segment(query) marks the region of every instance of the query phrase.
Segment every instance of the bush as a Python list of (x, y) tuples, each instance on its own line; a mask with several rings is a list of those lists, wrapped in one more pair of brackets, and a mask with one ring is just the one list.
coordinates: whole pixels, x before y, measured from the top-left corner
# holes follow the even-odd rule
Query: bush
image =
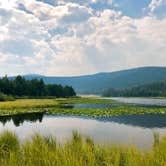
[(0, 93), (0, 101), (13, 101), (14, 99), (14, 97), (9, 95), (6, 95), (2, 93)]

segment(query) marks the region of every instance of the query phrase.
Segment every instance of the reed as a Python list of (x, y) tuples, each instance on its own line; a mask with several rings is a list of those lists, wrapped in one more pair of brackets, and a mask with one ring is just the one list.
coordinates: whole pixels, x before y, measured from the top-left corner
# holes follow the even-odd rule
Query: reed
[(64, 99), (66, 98), (54, 99), (18, 99), (14, 101), (12, 101), (0, 102), (0, 116), (5, 115), (10, 115), (24, 113), (40, 112), (44, 112), (47, 111), (47, 113), (52, 114), (81, 115), (85, 116), (98, 117), (107, 117), (120, 115), (139, 114), (166, 114), (166, 108), (148, 108), (135, 106), (131, 106), (126, 104), (116, 104), (116, 106), (112, 108), (97, 108), (99, 109), (93, 108), (75, 108), (71, 109), (62, 107), (62, 103), (66, 103), (70, 104), (74, 103), (76, 104), (80, 103), (91, 104), (110, 104), (114, 102), (111, 100), (96, 98), (81, 98), (77, 97), (79, 98), (70, 98)]
[(125, 147), (119, 146), (113, 145), (115, 146), (106, 146), (98, 145), (94, 144), (93, 140), (89, 138), (85, 138), (78, 133), (74, 132), (71, 140), (66, 141), (66, 143), (62, 144), (57, 143), (53, 137), (43, 137), (37, 134), (30, 140), (28, 140), (22, 144), (20, 144), (16, 135), (7, 131), (0, 135), (0, 165), (7, 166), (39, 166), (37, 165), (46, 166), (61, 166), (59, 165), (68, 166), (114, 166), (165, 166), (166, 162), (166, 138), (164, 138), (154, 146), (153, 146), (151, 150), (144, 152), (132, 146)]

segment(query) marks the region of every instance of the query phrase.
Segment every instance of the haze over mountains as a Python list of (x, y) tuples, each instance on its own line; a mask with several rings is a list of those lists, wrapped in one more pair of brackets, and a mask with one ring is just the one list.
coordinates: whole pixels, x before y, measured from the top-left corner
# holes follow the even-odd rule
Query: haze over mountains
[(33, 74), (23, 76), (27, 79), (38, 78), (38, 79), (42, 78), (43, 79), (45, 83), (53, 84), (53, 83), (73, 86), (73, 87), (79, 95), (80, 94), (102, 94), (104, 90), (106, 90), (110, 88), (122, 89), (131, 87), (145, 84), (150, 83), (162, 81), (166, 81), (166, 67), (143, 67), (139, 68), (136, 68), (132, 69), (113, 72), (107, 73), (99, 73), (91, 75), (80, 76), (70, 77), (56, 77), (50, 76), (52, 77)]

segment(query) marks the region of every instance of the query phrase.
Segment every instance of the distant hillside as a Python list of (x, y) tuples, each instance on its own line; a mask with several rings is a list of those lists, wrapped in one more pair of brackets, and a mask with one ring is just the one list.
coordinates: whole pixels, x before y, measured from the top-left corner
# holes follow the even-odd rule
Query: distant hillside
[(143, 85), (130, 88), (120, 90), (114, 89), (111, 88), (111, 89), (106, 90), (103, 94), (103, 96), (108, 97), (166, 97), (166, 81), (161, 81), (163, 82), (159, 82), (151, 83)]
[(45, 83), (53, 84), (56, 83), (56, 84), (69, 85), (73, 87), (75, 89), (77, 93), (84, 94), (101, 94), (107, 89), (111, 88), (122, 89), (131, 87), (145, 84), (155, 82), (162, 81), (166, 80), (166, 67), (143, 67), (141, 68), (137, 68), (126, 70), (108, 73), (100, 73), (92, 75), (83, 76), (71, 77), (51, 77), (36, 75), (25, 75), (26, 80), (27, 79), (37, 78), (41, 78), (43, 79)]

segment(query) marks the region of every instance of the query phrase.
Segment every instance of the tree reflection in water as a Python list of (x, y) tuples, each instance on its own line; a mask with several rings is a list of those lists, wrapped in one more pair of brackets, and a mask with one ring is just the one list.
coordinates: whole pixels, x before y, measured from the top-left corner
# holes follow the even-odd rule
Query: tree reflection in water
[(45, 113), (41, 112), (39, 113), (29, 113), (16, 115), (4, 116), (0, 116), (0, 122), (4, 125), (9, 121), (11, 121), (12, 120), (14, 124), (14, 125), (18, 127), (19, 126), (25, 121), (35, 122), (37, 121), (42, 122), (42, 121), (44, 114)]

